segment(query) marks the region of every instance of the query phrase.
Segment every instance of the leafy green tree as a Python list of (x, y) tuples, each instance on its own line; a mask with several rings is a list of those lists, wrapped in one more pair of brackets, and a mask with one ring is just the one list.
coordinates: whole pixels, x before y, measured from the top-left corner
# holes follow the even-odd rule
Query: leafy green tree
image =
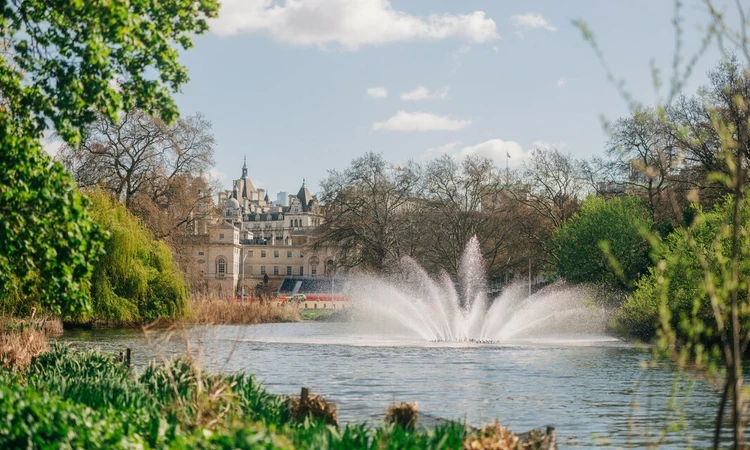
[(53, 163), (35, 140), (9, 133), (0, 113), (0, 298), (7, 299), (12, 296), (15, 302), (4, 301), (3, 313), (25, 314), (30, 306), (26, 298), (38, 298), (38, 304), (47, 308), (53, 313), (71, 312), (87, 308), (86, 283), (91, 271), (90, 261), (99, 254), (101, 235), (91, 220), (86, 209), (86, 200), (77, 190), (73, 181), (60, 164)]
[(46, 131), (54, 131), (70, 145), (80, 143), (83, 127), (102, 114), (115, 120), (118, 113), (137, 107), (170, 123), (177, 115), (177, 108), (170, 95), (188, 80), (186, 70), (178, 61), (178, 50), (191, 48), (191, 35), (207, 31), (207, 19), (217, 14), (218, 0), (162, 0), (158, 2), (143, 0), (120, 1), (100, 0), (57, 2), (42, 0), (8, 0), (0, 11), (0, 297), (20, 292), (22, 296), (38, 296), (40, 303), (54, 313), (71, 313), (89, 309), (86, 281), (92, 269), (91, 262), (100, 250), (100, 237), (86, 210), (86, 202), (60, 164), (52, 162), (38, 143)]
[(654, 225), (650, 213), (640, 199), (630, 196), (607, 199), (599, 197), (591, 197), (584, 202), (580, 211), (561, 227), (556, 230), (553, 239), (553, 250), (556, 255), (556, 268), (559, 275), (569, 281), (575, 283), (587, 282), (608, 284), (628, 288), (646, 271), (650, 263), (649, 253), (650, 245), (643, 233), (652, 229)]
[(92, 307), (90, 314), (74, 317), (81, 319), (134, 322), (165, 317), (179, 318), (186, 312), (188, 292), (179, 267), (173, 259), (171, 249), (162, 241), (158, 241), (139, 219), (129, 212), (125, 206), (105, 193), (97, 190), (89, 193), (91, 214), (96, 224), (108, 233), (104, 242), (105, 254), (96, 261), (91, 281)]

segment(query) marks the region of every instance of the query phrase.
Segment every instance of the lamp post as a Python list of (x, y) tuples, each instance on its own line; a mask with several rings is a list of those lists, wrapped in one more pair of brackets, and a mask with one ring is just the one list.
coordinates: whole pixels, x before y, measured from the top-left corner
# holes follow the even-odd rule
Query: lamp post
[(247, 257), (247, 253), (245, 249), (243, 248), (242, 253), (243, 251), (243, 257), (241, 263), (241, 275), (240, 279), (241, 287), (241, 301), (244, 302), (244, 282), (245, 270), (244, 266), (246, 257)]

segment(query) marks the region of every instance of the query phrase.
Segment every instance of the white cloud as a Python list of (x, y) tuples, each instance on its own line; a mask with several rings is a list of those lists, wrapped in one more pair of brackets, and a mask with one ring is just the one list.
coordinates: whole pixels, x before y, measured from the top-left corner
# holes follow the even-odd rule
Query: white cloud
[(388, 92), (387, 88), (380, 86), (379, 87), (375, 87), (369, 88), (366, 90), (367, 94), (368, 97), (373, 98), (383, 98), (387, 97), (388, 93)]
[(286, 0), (282, 5), (270, 0), (223, 0), (219, 17), (211, 22), (211, 28), (214, 33), (225, 36), (246, 32), (264, 32), (276, 41), (303, 46), (316, 46), (323, 49), (334, 47), (352, 51), (367, 45), (381, 45), (395, 42), (419, 40), (440, 40), (450, 38), (460, 38), (479, 43), (498, 39), (495, 22), (482, 11), (465, 14), (430, 14), (426, 16), (416, 16), (394, 9), (388, 0)]
[(526, 149), (519, 143), (514, 141), (508, 141), (497, 138), (469, 146), (461, 146), (461, 142), (450, 142), (444, 145), (433, 148), (427, 148), (422, 157), (428, 160), (443, 154), (448, 154), (457, 159), (464, 159), (469, 156), (477, 156), (487, 158), (493, 161), (499, 166), (504, 167), (507, 159), (507, 163), (511, 166), (518, 166), (530, 157), (537, 148), (542, 149), (548, 149), (553, 147), (553, 145), (543, 141), (535, 141), (530, 148)]
[(517, 29), (516, 33), (519, 37), (523, 37), (523, 32), (530, 29), (544, 29), (551, 32), (557, 31), (557, 27), (553, 26), (549, 21), (539, 14), (533, 13), (528, 13), (526, 14), (514, 15), (510, 17), (515, 28)]
[(567, 80), (563, 78), (561, 78), (556, 82), (556, 86), (559, 88), (561, 88), (565, 86), (567, 82)]
[(449, 89), (447, 86), (443, 87), (436, 91), (431, 92), (425, 87), (420, 85), (413, 90), (409, 92), (402, 93), (399, 97), (403, 100), (411, 101), (430, 100), (436, 99), (441, 100), (447, 98), (448, 93)]
[(534, 150), (525, 150), (522, 145), (514, 141), (507, 141), (495, 138), (472, 146), (466, 146), (451, 154), (456, 158), (462, 159), (472, 155), (488, 158), (499, 164), (505, 165), (506, 158), (509, 154), (508, 162), (512, 165), (516, 165), (527, 159)]
[(387, 120), (380, 122), (374, 122), (372, 126), (372, 130), (399, 131), (418, 131), (422, 132), (427, 131), (454, 131), (463, 129), (467, 127), (471, 124), (471, 120), (462, 120), (452, 119), (446, 116), (439, 116), (431, 113), (417, 112), (412, 113), (403, 111), (399, 111)]

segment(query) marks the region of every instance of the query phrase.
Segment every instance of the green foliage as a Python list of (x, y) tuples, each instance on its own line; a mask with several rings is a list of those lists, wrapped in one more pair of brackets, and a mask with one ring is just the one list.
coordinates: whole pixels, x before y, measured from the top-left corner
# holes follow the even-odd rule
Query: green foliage
[(5, 110), (27, 135), (39, 139), (50, 121), (56, 130), (68, 143), (75, 144), (80, 140), (82, 127), (94, 120), (97, 111), (114, 118), (118, 112), (139, 107), (154, 115), (159, 114), (168, 122), (177, 116), (177, 108), (169, 92), (175, 92), (188, 80), (186, 70), (178, 61), (178, 48), (187, 49), (192, 46), (191, 36), (208, 30), (207, 19), (216, 16), (219, 7), (216, 0), (107, 1), (103, 0), (52, 2), (41, 0), (12, 0), (4, 3), (0, 17), (0, 39), (4, 45), (4, 56), (0, 61), (0, 84)]
[[(651, 269), (637, 284), (635, 292), (629, 297), (617, 316), (618, 325), (623, 331), (645, 340), (651, 340), (656, 336), (660, 319), (667, 321), (682, 342), (688, 340), (705, 344), (718, 341), (719, 337), (716, 331), (711, 303), (706, 287), (706, 273), (700, 259), (706, 262), (712, 280), (723, 280), (730, 271), (729, 262), (731, 247), (729, 229), (726, 225), (731, 220), (732, 202), (731, 196), (709, 213), (697, 208), (691, 230), (678, 229), (667, 237), (658, 249), (659, 264)], [(740, 279), (748, 279), (750, 275), (750, 236), (741, 236)], [(746, 228), (750, 223), (750, 206), (746, 205), (742, 215), (742, 222)], [(719, 291), (724, 287), (717, 285)], [(723, 317), (724, 322), (729, 318)]]
[(206, 374), (189, 361), (181, 360), (162, 366), (149, 365), (139, 377), (111, 356), (94, 351), (75, 351), (67, 347), (55, 346), (52, 351), (39, 357), (30, 365), (25, 380), (16, 373), (0, 370), (0, 436), (0, 448), (127, 448), (216, 449), (254, 448), (281, 449), (304, 448), (351, 449), (460, 448), (472, 431), (459, 422), (446, 422), (431, 430), (387, 425), (373, 428), (363, 424), (352, 424), (339, 428), (309, 417), (298, 423), (289, 415), (289, 398), (267, 393), (251, 376)]
[(0, 112), (0, 298), (4, 298), (7, 313), (22, 313), (20, 309), (32, 302), (47, 308), (50, 312), (70, 314), (86, 311), (90, 306), (87, 296), (88, 280), (92, 270), (91, 262), (99, 254), (101, 234), (87, 211), (87, 199), (77, 191), (74, 183), (61, 165), (52, 161), (35, 140), (8, 132), (9, 126)]
[(42, 0), (9, 0), (0, 9), (0, 202), (0, 296), (5, 312), (18, 313), (33, 301), (57, 314), (81, 315), (90, 309), (87, 280), (92, 270), (91, 263), (99, 251), (101, 236), (86, 212), (87, 203), (63, 168), (43, 152), (39, 141), (50, 127), (70, 145), (80, 142), (81, 130), (100, 113), (115, 118), (118, 112), (139, 107), (170, 122), (177, 114), (176, 106), (170, 95), (187, 81), (185, 68), (178, 63), (178, 49), (191, 47), (191, 35), (207, 30), (207, 18), (215, 16), (219, 7), (216, 0), (111, 1), (99, 0), (53, 2)]
[(91, 191), (90, 196), (92, 201), (91, 214), (98, 225), (109, 233), (104, 243), (105, 254), (96, 262), (91, 287), (93, 309), (88, 319), (114, 321), (140, 321), (166, 317), (171, 318), (183, 316), (187, 309), (188, 292), (178, 266), (173, 260), (172, 253), (165, 243), (156, 240), (140, 221), (128, 211), (125, 206), (100, 191)]
[(557, 229), (553, 237), (553, 250), (556, 260), (556, 267), (558, 274), (569, 282), (578, 283), (588, 282), (610, 284), (631, 288), (640, 275), (646, 272), (650, 263), (649, 252), (649, 243), (644, 233), (652, 230), (654, 225), (648, 210), (638, 198), (629, 196), (612, 198), (608, 200), (598, 197), (589, 198), (583, 204), (580, 211), (563, 226)]
[[(27, 448), (31, 449), (74, 448), (88, 449), (103, 448), (124, 448), (125, 425), (114, 416), (101, 413), (86, 406), (69, 401), (58, 395), (38, 391), (16, 385), (10, 386), (0, 385), (0, 410), (3, 414), (4, 420), (0, 422), (0, 448)], [(128, 439), (130, 445), (140, 444), (138, 436), (134, 435)]]

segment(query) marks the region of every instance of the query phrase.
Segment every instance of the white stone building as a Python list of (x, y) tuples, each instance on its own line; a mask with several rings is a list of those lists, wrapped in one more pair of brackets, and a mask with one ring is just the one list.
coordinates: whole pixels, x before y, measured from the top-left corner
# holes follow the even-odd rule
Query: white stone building
[(336, 268), (334, 253), (330, 248), (314, 252), (310, 247), (310, 239), (314, 230), (323, 220), (317, 200), (303, 183), (297, 194), (288, 196), (288, 206), (273, 205), (264, 189), (256, 189), (248, 176), (246, 162), (244, 163), (241, 178), (234, 180), (232, 190), (219, 193), (218, 204), (221, 217), (217, 217), (200, 225), (195, 242), (195, 256), (209, 289), (226, 296), (252, 295), (257, 292), (256, 287), (263, 284), (267, 274), (268, 282), (266, 293), (272, 295), (285, 277), (317, 277), (334, 274)]

